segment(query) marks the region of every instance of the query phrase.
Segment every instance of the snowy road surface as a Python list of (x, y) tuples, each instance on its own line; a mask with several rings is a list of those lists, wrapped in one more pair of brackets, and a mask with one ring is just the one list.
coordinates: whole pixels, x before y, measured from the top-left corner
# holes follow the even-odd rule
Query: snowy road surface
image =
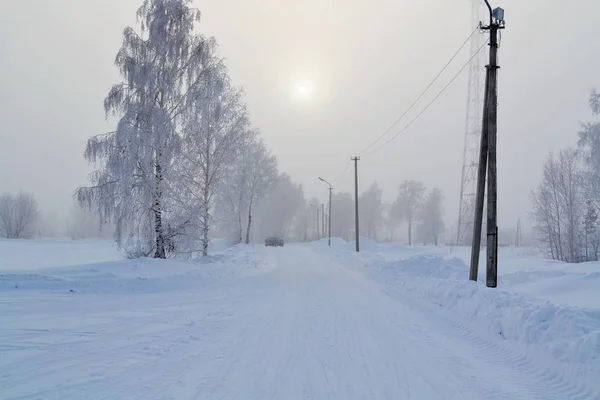
[(180, 285), (170, 282), (165, 289), (128, 291), (115, 288), (104, 293), (75, 288), (73, 293), (58, 284), (55, 290), (36, 288), (0, 292), (0, 399), (361, 399), (595, 399), (595, 392), (528, 350), (510, 346), (492, 335), (469, 328), (437, 306), (381, 284), (314, 247), (290, 245), (279, 249), (255, 248), (253, 272), (218, 279), (182, 280)]

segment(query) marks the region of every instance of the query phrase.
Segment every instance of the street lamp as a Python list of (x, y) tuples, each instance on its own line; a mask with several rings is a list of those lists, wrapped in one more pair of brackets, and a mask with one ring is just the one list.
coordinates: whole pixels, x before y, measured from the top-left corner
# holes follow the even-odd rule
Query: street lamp
[(325, 183), (329, 186), (329, 198), (328, 227), (328, 246), (331, 246), (331, 214), (332, 200), (332, 190), (333, 188), (331, 184), (324, 179), (320, 177), (319, 176), (319, 180), (323, 181)]

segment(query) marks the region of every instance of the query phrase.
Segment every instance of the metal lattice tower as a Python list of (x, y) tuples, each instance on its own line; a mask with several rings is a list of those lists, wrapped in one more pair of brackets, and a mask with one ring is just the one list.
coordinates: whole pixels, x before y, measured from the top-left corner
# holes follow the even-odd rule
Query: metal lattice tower
[[(480, 51), (472, 60), (469, 66), (469, 71), (467, 101), (467, 108), (462, 171), (461, 177), (460, 198), (456, 245), (471, 245), (473, 233), (473, 229), (479, 155), (480, 140), (482, 125), (485, 84), (485, 51)], [(484, 21), (485, 15), (484, 1), (478, 0), (470, 0), (472, 11), (471, 27), (473, 28), (478, 25), (480, 21)], [(487, 39), (480, 31), (472, 36), (470, 46), (472, 55), (478, 51)]]

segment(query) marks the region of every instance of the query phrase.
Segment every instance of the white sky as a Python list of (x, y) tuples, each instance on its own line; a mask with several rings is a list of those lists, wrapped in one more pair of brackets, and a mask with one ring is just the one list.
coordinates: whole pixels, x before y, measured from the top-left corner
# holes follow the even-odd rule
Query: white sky
[[(281, 169), (304, 186), (307, 197), (318, 195), (324, 200), (327, 191), (317, 176), (331, 180), (337, 190), (352, 191), (353, 177), (350, 166), (341, 174), (349, 159), (383, 132), (419, 94), (471, 31), (470, 20), (471, 0), (301, 0), (204, 0), (194, 2), (203, 13), (200, 31), (216, 37), (235, 83), (244, 87), (253, 121), (279, 160)], [(85, 184), (89, 169), (82, 156), (87, 137), (113, 129), (104, 119), (102, 100), (119, 77), (113, 63), (125, 25), (132, 25), (141, 0), (1, 0), (0, 5), (0, 179), (0, 192), (24, 190), (36, 193), (45, 210), (62, 213), (68, 208), (74, 187)], [(507, 28), (503, 33), (500, 51), (498, 135), (499, 215), (500, 228), (513, 228), (519, 216), (526, 222), (530, 208), (529, 193), (539, 180), (543, 159), (549, 150), (576, 144), (578, 123), (592, 119), (586, 102), (591, 86), (600, 87), (600, 43), (597, 31), (600, 3), (596, 0), (505, 0), (499, 5), (506, 9)], [(362, 189), (377, 179), (388, 201), (395, 197), (398, 184), (405, 179), (420, 179), (429, 187), (440, 187), (447, 198), (446, 214), (449, 225), (456, 220), (465, 120), (467, 70), (408, 131), (380, 151), (364, 157), (359, 163)], [(467, 60), (467, 49), (413, 111), (418, 112)], [(315, 89), (311, 101), (297, 102), (291, 90), (305, 81)]]

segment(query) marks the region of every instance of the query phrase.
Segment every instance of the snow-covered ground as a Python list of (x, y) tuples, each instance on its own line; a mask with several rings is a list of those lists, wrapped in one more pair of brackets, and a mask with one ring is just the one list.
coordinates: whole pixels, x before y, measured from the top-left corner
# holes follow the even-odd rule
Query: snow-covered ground
[(353, 244), (334, 240), (330, 249), (325, 242), (270, 248), (259, 246), (237, 246), (213, 255), (208, 260), (192, 262), (147, 260), (122, 260), (111, 242), (93, 241), (46, 240), (21, 242), (0, 240), (0, 399), (484, 399), (599, 399), (600, 389), (600, 264), (567, 265), (543, 260), (535, 251), (524, 249), (500, 249), (500, 287), (493, 290), (467, 280), (469, 250), (377, 244), (363, 240), (361, 254), (352, 252)]

